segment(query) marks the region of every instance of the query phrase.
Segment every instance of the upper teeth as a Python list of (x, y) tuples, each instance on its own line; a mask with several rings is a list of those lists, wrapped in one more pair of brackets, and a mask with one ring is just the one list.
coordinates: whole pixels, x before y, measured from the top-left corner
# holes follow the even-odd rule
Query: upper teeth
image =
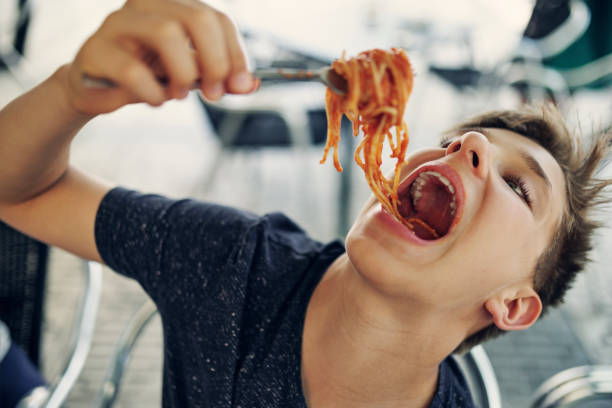
[(412, 185), (411, 190), (413, 201), (413, 206), (415, 206), (418, 201), (422, 196), (422, 190), (423, 186), (427, 183), (429, 177), (436, 177), (440, 182), (446, 186), (448, 190), (452, 195), (452, 200), (450, 204), (451, 212), (454, 215), (456, 209), (456, 205), (455, 190), (453, 186), (449, 180), (444, 176), (437, 172), (433, 171), (424, 171), (416, 178)]

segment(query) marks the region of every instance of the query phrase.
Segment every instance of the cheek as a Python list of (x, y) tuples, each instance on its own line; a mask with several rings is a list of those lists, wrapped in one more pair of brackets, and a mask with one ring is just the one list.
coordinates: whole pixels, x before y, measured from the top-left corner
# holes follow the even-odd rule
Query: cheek
[(528, 206), (513, 192), (500, 182), (491, 187), (489, 192), (485, 196), (480, 210), (482, 223), (488, 223), (492, 229), (510, 235), (505, 238), (513, 239), (516, 234), (520, 235), (521, 239), (534, 233), (531, 229), (535, 226), (533, 215)]
[(501, 264), (508, 265), (509, 269), (517, 273), (528, 272), (532, 258), (535, 259), (535, 255), (540, 244), (538, 237), (541, 235), (528, 208), (517, 199), (506, 194), (499, 194), (497, 199), (485, 204), (481, 211), (481, 216), (474, 226), (479, 232), (483, 246), (482, 256), (488, 257), (487, 262), (492, 265)]

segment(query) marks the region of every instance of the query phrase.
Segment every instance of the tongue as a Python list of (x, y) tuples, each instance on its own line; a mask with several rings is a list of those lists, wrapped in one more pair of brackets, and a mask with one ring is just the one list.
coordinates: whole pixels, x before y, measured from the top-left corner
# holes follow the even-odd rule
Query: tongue
[[(435, 180), (430, 179), (421, 189), (421, 197), (416, 202), (412, 216), (419, 219), (436, 231), (439, 237), (444, 236), (448, 231), (453, 220), (454, 216), (450, 205), (452, 201), (452, 196), (443, 184)], [(426, 231), (426, 228), (418, 226), (418, 223), (413, 223), (415, 232), (420, 237), (424, 239), (434, 239), (430, 231)]]
[(412, 222), (411, 224), (414, 232), (419, 238), (426, 240), (433, 240), (439, 238), (439, 236), (434, 235), (430, 229), (420, 223), (416, 222)]

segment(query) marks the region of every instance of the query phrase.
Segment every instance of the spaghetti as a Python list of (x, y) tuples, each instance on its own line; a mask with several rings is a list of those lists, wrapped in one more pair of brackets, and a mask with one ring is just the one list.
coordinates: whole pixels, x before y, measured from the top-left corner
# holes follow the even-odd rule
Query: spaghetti
[[(328, 89), (326, 95), (326, 109), (328, 126), (327, 141), (321, 163), (326, 161), (329, 152), (333, 147), (333, 160), (336, 170), (343, 171), (338, 156), (338, 147), (342, 114), (346, 115), (353, 125), (353, 133), (356, 137), (361, 129), (364, 136), (354, 153), (354, 159), (363, 170), (367, 181), (374, 195), (386, 210), (412, 230), (415, 223), (419, 224), (437, 238), (437, 232), (428, 224), (417, 218), (404, 219), (398, 210), (399, 199), (397, 190), (399, 186), (401, 172), (409, 140), (408, 130), (403, 118), (405, 107), (413, 86), (413, 72), (407, 56), (402, 49), (393, 48), (389, 51), (375, 49), (362, 52), (355, 57), (347, 60), (344, 56), (333, 62), (332, 69), (348, 81), (347, 94), (341, 96)], [(394, 174), (391, 179), (386, 178), (381, 171), (383, 145), (386, 139), (391, 149), (391, 157), (396, 159)], [(395, 135), (390, 129), (395, 126)]]

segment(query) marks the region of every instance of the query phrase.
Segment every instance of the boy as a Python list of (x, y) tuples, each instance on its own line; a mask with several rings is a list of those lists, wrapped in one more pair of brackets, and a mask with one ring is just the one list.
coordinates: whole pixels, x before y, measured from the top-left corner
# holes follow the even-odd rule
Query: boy
[[(201, 77), (201, 92), (212, 101), (227, 93), (249, 93), (258, 86), (250, 74), (236, 28), (224, 14), (199, 2), (184, 0), (132, 0), (110, 16), (80, 50), (74, 61), (4, 108), (0, 114), (0, 161), (4, 163), (0, 178), (0, 218), (26, 233), (88, 259), (104, 262), (117, 271), (138, 280), (157, 305), (163, 322), (165, 351), (163, 406), (322, 407), (469, 407), (473, 405), (462, 376), (448, 355), (497, 329), (518, 330), (529, 327), (548, 304), (556, 304), (581, 263), (589, 244), (582, 233), (594, 227), (583, 215), (608, 182), (591, 182), (591, 176), (607, 145), (602, 142), (585, 159), (571, 151), (571, 138), (565, 129), (544, 115), (526, 111), (484, 115), (451, 131), (444, 146), (419, 151), (409, 156), (402, 176), (405, 199), (417, 200), (417, 189), (426, 198), (428, 187), (450, 183), (453, 193), (441, 206), (454, 202), (454, 217), (448, 232), (438, 240), (423, 240), (402, 226), (370, 198), (347, 237), (346, 244), (315, 242), (280, 213), (259, 217), (229, 208), (186, 200), (175, 201), (107, 186), (69, 166), (69, 144), (80, 128), (97, 114), (111, 112), (128, 103), (144, 102), (156, 106), (171, 98), (183, 98), (194, 81)], [(119, 85), (114, 89), (98, 90), (83, 88), (83, 74), (109, 79)], [(156, 59), (170, 80), (166, 90), (155, 79), (154, 70), (142, 61)], [(576, 240), (583, 245), (568, 258), (558, 257)], [(27, 115), (38, 121), (21, 120)]]

